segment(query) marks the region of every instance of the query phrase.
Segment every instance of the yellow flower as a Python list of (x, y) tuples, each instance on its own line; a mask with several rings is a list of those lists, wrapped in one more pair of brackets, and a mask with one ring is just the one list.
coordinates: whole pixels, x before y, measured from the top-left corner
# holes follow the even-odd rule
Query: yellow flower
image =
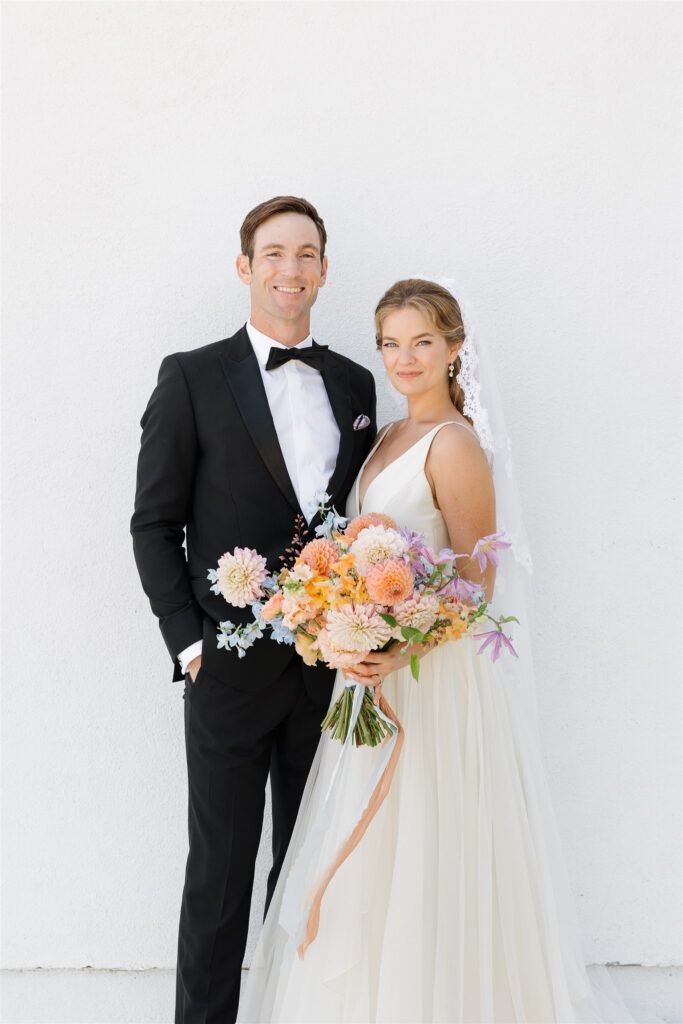
[(295, 639), (295, 649), (306, 665), (313, 666), (318, 662), (318, 652), (312, 648), (315, 642), (315, 638), (310, 637), (303, 633), (297, 631)]
[(444, 630), (444, 636), (446, 640), (459, 640), (466, 631), (467, 629), (467, 623), (463, 621), (460, 617), (451, 613), (444, 616), (449, 619), (449, 623)]
[(347, 575), (351, 570), (355, 568), (355, 560), (353, 556), (350, 552), (348, 552), (331, 565), (331, 571), (342, 577)]

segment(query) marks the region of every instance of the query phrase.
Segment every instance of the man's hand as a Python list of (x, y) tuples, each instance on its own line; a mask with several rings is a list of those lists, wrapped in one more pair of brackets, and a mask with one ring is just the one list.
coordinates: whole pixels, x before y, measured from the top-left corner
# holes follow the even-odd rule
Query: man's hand
[(201, 665), (202, 659), (201, 655), (196, 657), (188, 664), (187, 669), (191, 679), (191, 682), (194, 683), (196, 679), (197, 674)]

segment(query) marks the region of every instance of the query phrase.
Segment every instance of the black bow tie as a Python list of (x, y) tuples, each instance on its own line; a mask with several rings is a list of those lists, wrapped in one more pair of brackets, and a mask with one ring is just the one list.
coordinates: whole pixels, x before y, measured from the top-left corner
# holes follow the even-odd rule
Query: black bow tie
[(265, 368), (269, 371), (278, 368), (290, 360), (299, 360), (322, 372), (329, 346), (316, 345), (302, 348), (271, 348)]

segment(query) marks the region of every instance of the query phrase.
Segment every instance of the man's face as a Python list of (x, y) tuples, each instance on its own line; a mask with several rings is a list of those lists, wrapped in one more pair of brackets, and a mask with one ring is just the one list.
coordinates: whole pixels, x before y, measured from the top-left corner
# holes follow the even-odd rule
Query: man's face
[(250, 267), (248, 257), (243, 254), (237, 257), (237, 267), (240, 278), (250, 286), (252, 321), (258, 320), (264, 327), (281, 325), (291, 327), (300, 325), (308, 330), (310, 311), (316, 300), (318, 291), (325, 283), (327, 270), (327, 258), (320, 258), (320, 239), (316, 225), (309, 217), (298, 213), (288, 212), (273, 216), (258, 227), (254, 237), (254, 254)]

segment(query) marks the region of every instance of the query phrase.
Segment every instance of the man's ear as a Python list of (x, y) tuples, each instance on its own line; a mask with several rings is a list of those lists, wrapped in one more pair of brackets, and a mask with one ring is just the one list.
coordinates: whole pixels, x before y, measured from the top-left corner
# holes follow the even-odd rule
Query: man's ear
[(248, 255), (240, 253), (236, 259), (236, 265), (237, 273), (241, 281), (247, 285), (251, 285), (251, 269)]
[(321, 268), (322, 266), (321, 273), (319, 284), (319, 287), (323, 287), (326, 282), (327, 273), (328, 269), (328, 257), (324, 256), (322, 261)]

